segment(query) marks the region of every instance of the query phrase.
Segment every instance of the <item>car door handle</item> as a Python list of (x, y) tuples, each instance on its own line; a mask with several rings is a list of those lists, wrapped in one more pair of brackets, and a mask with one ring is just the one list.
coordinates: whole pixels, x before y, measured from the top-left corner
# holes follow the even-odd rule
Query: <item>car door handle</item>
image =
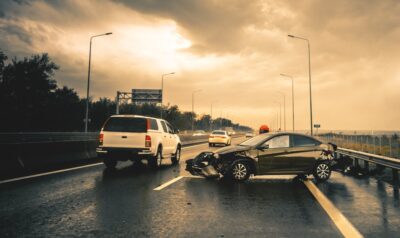
[(128, 137), (126, 136), (121, 136), (121, 138), (126, 139)]

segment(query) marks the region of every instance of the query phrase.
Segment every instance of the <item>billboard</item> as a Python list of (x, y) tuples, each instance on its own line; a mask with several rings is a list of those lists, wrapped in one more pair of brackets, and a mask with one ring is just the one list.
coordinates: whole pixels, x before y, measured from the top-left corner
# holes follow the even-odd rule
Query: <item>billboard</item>
[(147, 103), (154, 104), (161, 103), (162, 101), (162, 90), (158, 89), (132, 89), (132, 102), (136, 104), (142, 104)]

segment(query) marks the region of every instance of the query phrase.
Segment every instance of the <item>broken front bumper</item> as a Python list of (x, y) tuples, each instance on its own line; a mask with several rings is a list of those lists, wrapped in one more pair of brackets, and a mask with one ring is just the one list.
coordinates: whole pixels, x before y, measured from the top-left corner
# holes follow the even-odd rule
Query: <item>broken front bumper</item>
[(202, 152), (197, 156), (193, 159), (190, 159), (186, 161), (186, 170), (190, 172), (193, 175), (198, 175), (203, 176), (209, 178), (216, 178), (220, 176), (219, 172), (215, 169), (214, 165), (215, 159), (214, 154), (211, 152)]

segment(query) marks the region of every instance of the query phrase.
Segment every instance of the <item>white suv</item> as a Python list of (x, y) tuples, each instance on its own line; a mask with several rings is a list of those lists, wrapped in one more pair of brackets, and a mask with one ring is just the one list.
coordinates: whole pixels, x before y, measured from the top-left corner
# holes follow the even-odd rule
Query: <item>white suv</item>
[(143, 159), (148, 159), (148, 164), (154, 168), (160, 167), (163, 158), (170, 158), (173, 164), (179, 163), (181, 152), (181, 142), (176, 130), (166, 121), (161, 119), (134, 115), (114, 115), (107, 120), (100, 132), (99, 146), (96, 150), (99, 157), (103, 159), (104, 164), (109, 168), (114, 168), (119, 160), (124, 160), (140, 161)]

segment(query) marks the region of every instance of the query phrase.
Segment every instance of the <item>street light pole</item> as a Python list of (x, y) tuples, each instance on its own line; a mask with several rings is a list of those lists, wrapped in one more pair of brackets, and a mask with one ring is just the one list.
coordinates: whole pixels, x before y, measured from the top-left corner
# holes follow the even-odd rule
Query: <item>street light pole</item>
[(194, 118), (195, 120), (194, 115), (194, 94), (198, 92), (201, 92), (201, 90), (196, 90), (192, 92), (192, 134), (194, 130)]
[(161, 101), (160, 116), (161, 120), (163, 117), (163, 100), (164, 94), (163, 90), (164, 80), (164, 76), (175, 74), (175, 72), (170, 72), (172, 73), (162, 74), (161, 87)]
[(86, 100), (86, 104), (85, 121), (85, 133), (89, 132), (88, 131), (89, 110), (89, 97), (90, 85), (91, 67), (91, 56), (92, 40), (93, 38), (112, 34), (112, 32), (108, 32), (108, 33), (101, 34), (93, 36), (90, 37), (89, 57), (88, 70), (87, 90)]
[(282, 96), (283, 94), (283, 101), (284, 115), (284, 131), (286, 131), (286, 103), (285, 94), (282, 92), (277, 92), (280, 93)]
[(295, 130), (295, 124), (294, 109), (294, 80), (292, 76), (291, 75), (281, 74), (280, 74), (281, 76), (290, 78), (292, 82), (292, 129), (294, 133)]
[(213, 104), (217, 102), (218, 101), (212, 101), (211, 103), (211, 107), (210, 122), (210, 131), (212, 131), (213, 127), (212, 114), (213, 116)]
[(281, 130), (282, 126), (282, 119), (281, 114), (282, 116), (281, 111), (282, 111), (281, 108), (282, 105), (281, 102), (275, 102), (277, 101), (273, 102), (279, 104), (279, 130)]
[(313, 121), (312, 104), (312, 93), (311, 76), (311, 62), (310, 57), (311, 59), (310, 52), (310, 45), (309, 40), (305, 38), (299, 37), (292, 35), (288, 35), (288, 37), (295, 38), (307, 41), (308, 49), (309, 67), (309, 89), (310, 107), (310, 132), (312, 137), (313, 135)]

